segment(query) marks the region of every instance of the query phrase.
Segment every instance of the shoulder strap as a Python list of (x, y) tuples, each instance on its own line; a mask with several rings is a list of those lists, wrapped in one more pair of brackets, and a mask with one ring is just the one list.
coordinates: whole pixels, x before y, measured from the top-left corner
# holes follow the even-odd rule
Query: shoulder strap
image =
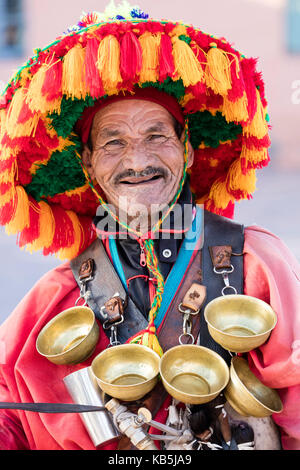
[[(120, 279), (108, 257), (104, 247), (101, 241), (97, 239), (86, 251), (71, 261), (71, 267), (74, 277), (80, 287), (79, 274), (80, 268), (83, 262), (90, 258), (94, 260), (95, 266), (93, 278), (88, 283), (88, 289), (90, 293), (87, 303), (94, 312), (98, 320), (103, 324), (104, 320), (100, 311), (101, 307), (117, 293), (124, 301), (127, 295)], [(130, 337), (147, 327), (147, 321), (131, 299), (127, 296), (127, 304), (125, 312), (125, 322), (118, 325), (118, 339), (121, 343), (125, 343)], [(111, 332), (104, 330), (109, 338)]]
[(243, 256), (242, 256), (244, 245), (244, 226), (224, 217), (212, 213), (204, 210), (204, 240), (202, 260), (203, 283), (207, 289), (207, 296), (201, 312), (200, 339), (200, 344), (213, 350), (220, 354), (229, 364), (230, 360), (230, 354), (213, 340), (208, 331), (207, 325), (203, 314), (205, 306), (212, 300), (221, 294), (222, 289), (224, 286), (222, 276), (215, 274), (213, 270), (213, 266), (209, 248), (213, 246), (220, 246), (228, 245), (232, 247), (233, 257), (230, 259), (235, 270), (229, 275), (230, 283), (236, 289), (238, 294), (243, 294)]

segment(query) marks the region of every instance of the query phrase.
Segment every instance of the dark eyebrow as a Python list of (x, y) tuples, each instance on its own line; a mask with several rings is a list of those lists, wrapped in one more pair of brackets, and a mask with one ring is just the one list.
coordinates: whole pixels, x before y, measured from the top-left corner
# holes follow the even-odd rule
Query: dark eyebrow
[(168, 129), (163, 122), (157, 122), (157, 123), (151, 126), (145, 130), (145, 133), (158, 132), (167, 131)]
[(102, 137), (106, 138), (109, 137), (115, 137), (120, 135), (120, 131), (117, 129), (113, 130), (113, 129), (104, 128), (104, 129), (100, 131), (101, 138)]

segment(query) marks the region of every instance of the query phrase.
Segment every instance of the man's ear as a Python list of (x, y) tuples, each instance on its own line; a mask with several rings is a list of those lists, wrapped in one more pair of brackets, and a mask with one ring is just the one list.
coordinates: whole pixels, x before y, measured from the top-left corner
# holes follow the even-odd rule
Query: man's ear
[(84, 145), (82, 153), (82, 161), (90, 176), (92, 180), (95, 179), (95, 174), (94, 169), (92, 163), (92, 152), (86, 143)]
[[(190, 168), (193, 164), (194, 160), (194, 150), (190, 142), (190, 140), (188, 140), (188, 166), (186, 167)], [(184, 130), (181, 136), (181, 139), (180, 139), (183, 144), (184, 144), (185, 138), (185, 132)]]

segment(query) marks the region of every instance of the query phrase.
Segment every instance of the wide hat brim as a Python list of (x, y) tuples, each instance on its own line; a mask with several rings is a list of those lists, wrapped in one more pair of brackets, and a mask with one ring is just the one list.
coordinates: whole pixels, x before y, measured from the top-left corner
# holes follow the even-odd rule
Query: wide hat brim
[(261, 74), (256, 69), (256, 59), (244, 57), (224, 39), (211, 36), (189, 25), (178, 23), (140, 18), (120, 19), (97, 23), (97, 16), (91, 14), (82, 19), (79, 26), (36, 54), (15, 75), (0, 98), (0, 224), (5, 226), (8, 234), (17, 234), (20, 247), (27, 246), (29, 250), (43, 250), (44, 255), (55, 253), (61, 258), (71, 259), (85, 249), (96, 238), (92, 226), (92, 219), (99, 204), (85, 177), (77, 157), (82, 149), (82, 143), (74, 127), (85, 110), (99, 100), (127, 91), (134, 93), (134, 87), (158, 89), (176, 98), (189, 125), (190, 140), (195, 151), (195, 160), (190, 172), (191, 186), (197, 201), (204, 204), (206, 209), (232, 218), (235, 201), (251, 197), (255, 189), (256, 171), (269, 163), (268, 149), (270, 145), (267, 106)]

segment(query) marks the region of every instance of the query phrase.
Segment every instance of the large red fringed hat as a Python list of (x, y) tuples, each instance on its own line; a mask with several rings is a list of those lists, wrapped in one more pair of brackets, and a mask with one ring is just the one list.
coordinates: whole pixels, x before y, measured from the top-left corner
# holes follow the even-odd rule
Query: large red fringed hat
[(112, 2), (103, 14), (93, 13), (83, 16), (79, 23), (44, 49), (38, 49), (35, 55), (15, 74), (0, 98), (0, 224), (6, 226), (7, 234), (18, 234), (18, 244), (31, 250), (43, 250), (44, 255), (55, 253), (62, 259), (71, 259), (84, 250), (96, 237), (91, 223), (99, 203), (87, 181), (77, 156), (82, 151), (82, 139), (78, 123), (93, 109), (110, 97), (142, 89), (149, 94), (152, 90), (169, 95), (175, 99), (183, 116), (188, 120), (190, 140), (195, 152), (195, 160), (190, 172), (191, 187), (197, 201), (204, 204), (206, 209), (224, 216), (233, 217), (234, 201), (251, 197), (255, 189), (256, 171), (269, 163), (268, 149), (270, 145), (267, 107), (261, 75), (256, 69), (256, 59), (246, 57), (232, 47), (225, 39), (212, 36), (192, 26), (178, 22), (153, 20), (139, 9), (125, 2), (117, 8)]

